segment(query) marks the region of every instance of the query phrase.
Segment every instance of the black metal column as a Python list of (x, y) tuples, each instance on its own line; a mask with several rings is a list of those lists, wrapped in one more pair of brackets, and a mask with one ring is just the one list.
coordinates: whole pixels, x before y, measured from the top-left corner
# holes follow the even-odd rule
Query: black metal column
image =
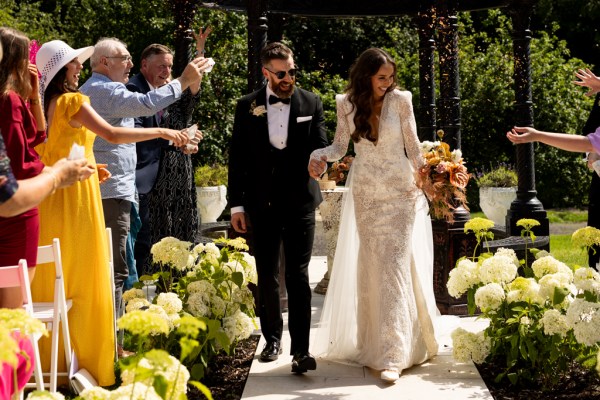
[[(533, 126), (534, 121), (531, 85), (531, 72), (530, 47), (531, 37), (530, 24), (531, 16), (536, 0), (521, 0), (513, 3), (507, 10), (513, 21), (514, 82), (515, 96), (515, 126)], [(522, 218), (534, 218), (542, 224), (534, 229), (535, 234), (539, 236), (549, 235), (549, 222), (542, 204), (536, 197), (535, 180), (534, 143), (515, 145), (516, 151), (518, 182), (517, 197), (511, 205), (506, 218), (507, 233), (512, 236), (519, 236), (522, 229), (516, 226), (516, 222)]]
[(457, 4), (456, 0), (437, 0), (438, 18), (438, 43), (440, 78), (440, 97), (438, 101), (439, 106), (438, 110), (439, 122), (439, 127), (445, 131), (444, 142), (448, 143), (452, 149), (459, 149), (461, 146), (461, 138), (459, 74), (458, 45)]
[(260, 60), (260, 52), (267, 42), (267, 24), (268, 0), (248, 0), (247, 4), (248, 16), (248, 89), (249, 93), (265, 85), (266, 80), (261, 71), (262, 66)]
[(421, 141), (428, 140), (435, 141), (436, 121), (435, 88), (434, 61), (434, 55), (436, 46), (435, 41), (436, 11), (432, 0), (428, 0), (420, 2), (420, 10), (418, 15), (413, 19), (417, 26), (419, 38), (419, 65), (420, 87), (420, 103), (418, 119), (418, 136)]
[[(451, 149), (461, 149), (461, 118), (459, 72), (458, 45), (457, 0), (437, 0), (436, 5), (438, 16), (438, 43), (440, 78), (440, 96), (438, 104), (439, 128), (444, 131), (443, 141), (449, 144)], [(460, 206), (454, 210), (454, 228), (461, 228), (470, 218), (470, 214), (464, 207)]]
[(180, 76), (188, 63), (190, 58), (192, 49), (191, 45), (194, 40), (192, 34), (192, 25), (199, 3), (197, 0), (172, 0), (170, 1), (175, 23), (174, 40), (174, 49), (173, 72), (174, 76)]

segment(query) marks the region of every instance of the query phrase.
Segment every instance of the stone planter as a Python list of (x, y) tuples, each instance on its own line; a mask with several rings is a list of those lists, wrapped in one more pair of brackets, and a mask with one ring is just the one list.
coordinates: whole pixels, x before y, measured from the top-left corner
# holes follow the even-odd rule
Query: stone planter
[(201, 223), (214, 223), (224, 210), (226, 206), (227, 202), (226, 196), (227, 190), (226, 186), (220, 185), (221, 186), (203, 187), (196, 187), (197, 199), (197, 206), (200, 216)]
[(517, 187), (482, 187), (479, 189), (480, 199), (480, 206), (486, 217), (494, 222), (496, 226), (505, 226), (506, 222), (505, 220), (507, 212), (510, 207), (511, 203), (515, 200), (516, 196)]

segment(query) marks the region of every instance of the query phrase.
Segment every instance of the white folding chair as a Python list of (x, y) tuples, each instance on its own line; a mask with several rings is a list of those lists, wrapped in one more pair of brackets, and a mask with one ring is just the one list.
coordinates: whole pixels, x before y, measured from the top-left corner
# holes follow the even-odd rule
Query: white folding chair
[[(106, 228), (106, 232), (108, 252), (110, 277), (112, 293), (113, 307), (114, 313), (113, 324), (114, 332), (117, 332), (117, 327), (116, 320), (119, 316), (117, 314), (117, 306), (115, 296), (114, 270), (114, 255), (112, 243), (112, 232), (111, 228)], [(118, 361), (118, 346), (119, 338), (115, 336), (115, 361)]]
[[(58, 238), (54, 238), (52, 244), (38, 247), (38, 252), (37, 259), (38, 265), (49, 263), (54, 263), (55, 269), (54, 292), (54, 298), (53, 302), (33, 302), (33, 316), (45, 323), (48, 330), (52, 332), (51, 339), (51, 354), (50, 373), (44, 373), (44, 376), (49, 376), (49, 382), (43, 385), (49, 387), (50, 392), (57, 392), (57, 377), (63, 376), (68, 378), (70, 369), (72, 355), (68, 319), (68, 312), (72, 306), (72, 299), (66, 299), (64, 284), (61, 254), (60, 246), (60, 242)], [(65, 371), (58, 372), (59, 335), (62, 334), (66, 366)]]
[[(27, 271), (27, 263), (25, 259), (21, 259), (17, 265), (11, 266), (0, 267), (0, 288), (9, 288), (20, 287), (22, 296), (22, 307), (29, 315), (34, 316), (28, 272)], [(43, 377), (41, 368), (38, 341), (41, 336), (31, 334), (30, 339), (34, 352), (34, 371), (35, 385), (38, 390), (43, 390), (44, 386)]]

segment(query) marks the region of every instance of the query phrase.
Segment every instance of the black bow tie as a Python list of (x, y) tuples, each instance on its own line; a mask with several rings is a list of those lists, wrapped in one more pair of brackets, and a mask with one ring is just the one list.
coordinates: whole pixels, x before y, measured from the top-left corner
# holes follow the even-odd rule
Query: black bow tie
[(269, 98), (269, 104), (272, 105), (277, 103), (290, 104), (291, 98), (280, 98), (274, 95), (270, 95)]

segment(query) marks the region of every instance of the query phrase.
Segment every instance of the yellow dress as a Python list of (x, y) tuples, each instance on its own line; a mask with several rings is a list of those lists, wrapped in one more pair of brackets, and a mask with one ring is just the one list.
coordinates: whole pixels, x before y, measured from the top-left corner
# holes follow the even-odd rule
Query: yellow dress
[[(86, 368), (102, 387), (115, 383), (114, 366), (115, 334), (113, 327), (114, 315), (105, 226), (98, 175), (94, 174), (88, 179), (57, 191), (40, 205), (40, 245), (49, 245), (55, 237), (60, 238), (66, 296), (73, 300), (73, 306), (68, 314), (72, 347), (76, 354), (80, 368)], [(89, 98), (80, 93), (68, 93), (58, 97), (46, 144), (36, 147), (44, 165), (53, 165), (57, 160), (67, 157), (74, 142), (84, 146), (86, 159), (91, 166), (96, 164), (93, 152), (94, 133), (84, 127), (74, 128), (68, 123), (84, 102), (89, 103)], [(53, 291), (54, 269), (38, 265), (32, 286), (33, 301), (53, 301)], [(48, 370), (50, 358), (50, 341), (48, 337), (41, 345), (42, 365)], [(59, 370), (64, 370), (64, 359), (61, 339), (61, 347), (59, 357)]]

